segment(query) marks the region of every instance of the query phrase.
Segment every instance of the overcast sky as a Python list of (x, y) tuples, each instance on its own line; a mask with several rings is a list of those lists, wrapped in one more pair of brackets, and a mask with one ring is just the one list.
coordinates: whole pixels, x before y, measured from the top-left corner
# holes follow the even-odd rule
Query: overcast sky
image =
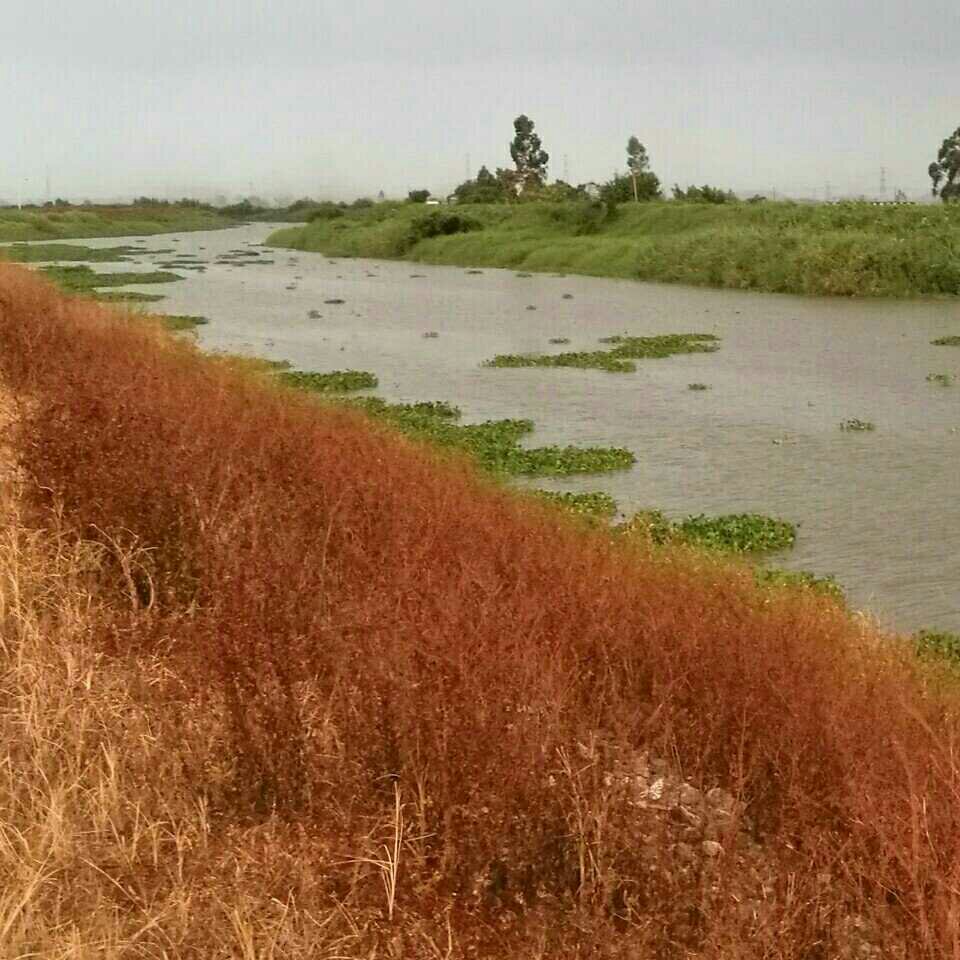
[(46, 198), (46, 191), (71, 198), (247, 194), (350, 198), (383, 190), (391, 196), (422, 187), (444, 193), (482, 164), (507, 166), (513, 118), (522, 111), (532, 117), (551, 157), (550, 175), (580, 182), (605, 179), (623, 165), (626, 139), (638, 135), (664, 185), (706, 182), (735, 189), (812, 196), (879, 192), (882, 165), (890, 196), (897, 186), (917, 196), (929, 190), (926, 169), (943, 139), (960, 124), (958, 69), (960, 19), (955, 0), (790, 0), (485, 0), (468, 4), (444, 0), (0, 0), (0, 198)]

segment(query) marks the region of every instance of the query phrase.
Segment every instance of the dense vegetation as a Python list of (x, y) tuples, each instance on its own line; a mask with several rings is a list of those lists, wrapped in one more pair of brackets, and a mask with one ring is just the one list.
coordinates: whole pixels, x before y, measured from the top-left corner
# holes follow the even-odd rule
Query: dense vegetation
[(0, 875), (0, 952), (7, 956), (400, 957), (766, 958), (956, 956), (956, 865), (960, 860), (960, 713), (954, 681), (811, 590), (756, 584), (752, 567), (642, 537), (619, 537), (480, 478), (473, 467), (351, 409), (290, 388), (84, 299), (64, 297), (24, 268), (0, 265), (0, 380), (18, 401), (3, 432), (20, 466), (24, 520), (6, 503), (0, 549), (0, 672)]
[(233, 225), (236, 220), (213, 209), (196, 204), (174, 204), (153, 202), (129, 205), (93, 205), (25, 208), (21, 210), (10, 208), (0, 208), (0, 242), (15, 241), (46, 241), (75, 238), (148, 235), (161, 233), (215, 229)]
[[(274, 232), (268, 244), (336, 255), (410, 259), (434, 263), (512, 268), (527, 271), (556, 271), (788, 293), (857, 296), (935, 296), (960, 294), (960, 204), (878, 207), (867, 203), (807, 205), (788, 202), (722, 203), (668, 201), (610, 204), (597, 200), (478, 204), (443, 208), (428, 214), (435, 226), (425, 231), (423, 205), (384, 203), (360, 209), (341, 210), (337, 216)], [(464, 218), (460, 224), (443, 218)]]

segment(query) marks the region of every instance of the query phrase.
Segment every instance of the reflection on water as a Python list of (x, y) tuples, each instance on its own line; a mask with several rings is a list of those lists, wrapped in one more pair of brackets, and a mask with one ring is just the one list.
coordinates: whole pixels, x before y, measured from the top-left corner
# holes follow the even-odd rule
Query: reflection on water
[[(835, 574), (855, 606), (869, 609), (904, 630), (924, 626), (960, 631), (960, 388), (927, 383), (927, 373), (960, 372), (960, 348), (930, 346), (934, 337), (960, 332), (960, 306), (950, 303), (837, 301), (708, 290), (577, 277), (518, 276), (508, 271), (482, 271), (364, 260), (330, 260), (323, 255), (259, 249), (271, 227), (260, 224), (232, 230), (150, 238), (146, 246), (170, 248), (208, 262), (207, 270), (170, 285), (136, 288), (168, 295), (159, 306), (172, 313), (206, 315), (212, 322), (198, 331), (203, 347), (282, 358), (309, 369), (358, 368), (377, 372), (386, 399), (449, 399), (463, 408), (465, 420), (530, 416), (538, 425), (531, 442), (623, 445), (637, 453), (638, 465), (626, 473), (548, 482), (554, 489), (609, 491), (625, 512), (656, 505), (670, 514), (757, 511), (800, 523), (798, 546), (777, 564)], [(479, 363), (497, 353), (597, 349), (599, 336), (622, 333), (710, 332), (723, 337), (720, 352), (638, 362), (636, 374), (556, 369), (484, 370)], [(841, 433), (839, 422), (852, 417), (877, 423), (874, 433)], [(262, 253), (261, 258), (233, 256), (218, 264), (223, 254), (239, 250)], [(138, 269), (137, 264), (104, 264), (96, 269)], [(686, 389), (692, 381), (710, 385), (706, 392)], [(125, 238), (80, 243), (112, 246)], [(569, 338), (570, 345), (550, 345), (550, 338)], [(170, 258), (144, 254), (142, 264)]]

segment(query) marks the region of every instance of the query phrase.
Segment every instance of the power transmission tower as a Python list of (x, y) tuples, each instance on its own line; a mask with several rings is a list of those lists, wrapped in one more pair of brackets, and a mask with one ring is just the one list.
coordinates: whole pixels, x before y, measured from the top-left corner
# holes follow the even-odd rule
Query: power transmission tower
[(471, 172), (472, 168), (471, 163), (471, 158), (469, 152), (465, 156), (465, 180), (469, 181), (471, 178)]
[(880, 171), (880, 196), (883, 200), (886, 196), (886, 170), (884, 166), (881, 166)]
[(830, 202), (832, 198), (831, 189), (831, 185), (828, 180), (825, 185), (825, 190), (824, 194), (826, 202)]
[(569, 183), (569, 155), (564, 154), (563, 159), (563, 178), (564, 182)]

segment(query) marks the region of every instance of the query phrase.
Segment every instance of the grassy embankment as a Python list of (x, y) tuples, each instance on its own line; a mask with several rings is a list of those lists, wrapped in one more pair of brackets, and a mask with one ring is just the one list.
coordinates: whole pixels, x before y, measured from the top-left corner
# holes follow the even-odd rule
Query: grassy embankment
[(750, 569), (682, 548), (612, 538), (482, 479), (467, 462), (409, 440), (351, 410), (282, 386), (81, 298), (66, 299), (24, 269), (0, 265), (0, 378), (14, 398), (15, 429), (4, 429), (22, 473), (21, 516), (6, 492), (0, 554), (0, 750), (0, 953), (6, 956), (305, 957), (735, 957), (960, 957), (959, 705), (945, 680), (823, 598), (756, 586)]
[(174, 204), (151, 205), (95, 205), (69, 208), (61, 210), (0, 208), (0, 242), (32, 241), (119, 236), (136, 236), (223, 228), (237, 224), (236, 220), (208, 209)]
[[(589, 204), (464, 205), (428, 214), (422, 205), (382, 204), (367, 210), (350, 210), (337, 217), (275, 232), (267, 242), (273, 245), (322, 252), (329, 255), (408, 259), (443, 264), (499, 267), (530, 271), (563, 272), (797, 294), (910, 297), (960, 294), (960, 205), (876, 207), (869, 204), (803, 205), (786, 202), (716, 205), (664, 201), (619, 206), (611, 216)], [(414, 222), (426, 216), (452, 216), (467, 218), (466, 229), (448, 235), (424, 236), (445, 227)]]

